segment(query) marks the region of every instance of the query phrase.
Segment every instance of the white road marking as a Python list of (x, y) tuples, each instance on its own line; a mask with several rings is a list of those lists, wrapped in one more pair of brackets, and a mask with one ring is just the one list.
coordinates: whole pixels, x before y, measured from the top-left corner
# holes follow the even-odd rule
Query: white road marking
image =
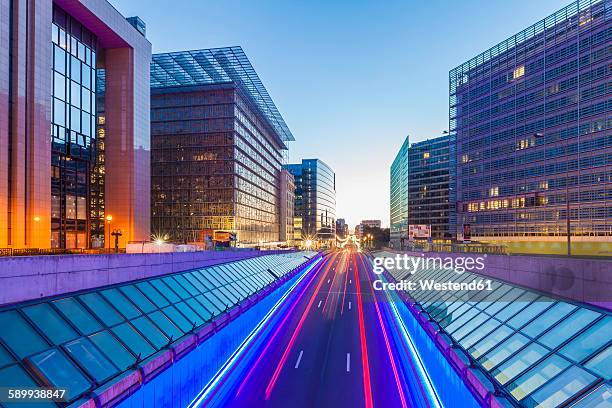
[(349, 282), (349, 284), (352, 284), (352, 279), (350, 279)]
[(346, 362), (346, 371), (349, 372), (350, 372), (350, 353), (347, 353)]
[(303, 354), (303, 350), (300, 351), (300, 352), (297, 360), (295, 366), (296, 370), (298, 368), (302, 358)]
[(328, 279), (328, 283), (330, 283), (331, 279)]
[(349, 310), (351, 310), (351, 304), (352, 304), (350, 300), (348, 303)]
[(319, 301), (321, 302), (319, 302), (317, 307), (320, 308), (322, 303), (322, 300)]

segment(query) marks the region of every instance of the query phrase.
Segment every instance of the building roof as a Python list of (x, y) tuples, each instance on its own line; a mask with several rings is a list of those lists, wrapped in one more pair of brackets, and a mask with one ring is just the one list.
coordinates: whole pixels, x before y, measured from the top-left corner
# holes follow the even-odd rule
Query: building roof
[(546, 30), (558, 28), (565, 24), (565, 28), (572, 26), (579, 26), (591, 21), (595, 14), (600, 15), (607, 20), (609, 17), (609, 11), (611, 0), (580, 0), (572, 2), (563, 8), (494, 46), (456, 67), (451, 70), (449, 74), (451, 95), (457, 87), (463, 84), (468, 80), (467, 76), (470, 71), (495, 58), (503, 55), (518, 46), (535, 37), (542, 35)]
[[(487, 374), (500, 390), (517, 405), (529, 407), (542, 406), (563, 406), (577, 400), (574, 406), (585, 407), (599, 406), (593, 402), (605, 400), (612, 390), (611, 380), (612, 374), (612, 314), (608, 311), (559, 299), (495, 279), (466, 272), (459, 274), (454, 270), (433, 266), (421, 268), (412, 275), (404, 270), (388, 270), (396, 281), (404, 280), (421, 281), (432, 280), (436, 282), (466, 282), (491, 280), (492, 291), (459, 291), (411, 290), (408, 295), (436, 327), (440, 334), (466, 353), (474, 364)], [(395, 257), (392, 253), (380, 252), (376, 256)]]
[[(125, 373), (179, 343), (186, 337), (210, 324), (212, 318), (223, 314), (248, 297), (256, 293), (317, 254), (313, 252), (294, 252), (285, 254), (269, 255), (90, 290), (75, 294), (59, 296), (0, 308), (0, 374), (0, 384), (7, 387), (22, 388), (43, 386), (69, 389), (68, 402), (72, 403), (88, 396), (91, 391), (112, 383)], [(40, 406), (56, 406), (52, 402)]]
[(157, 88), (234, 83), (244, 88), (252, 100), (261, 111), (284, 142), (295, 140), (284, 120), (241, 47), (235, 46), (233, 47), (217, 48), (154, 54), (152, 58), (150, 80), (151, 88)]

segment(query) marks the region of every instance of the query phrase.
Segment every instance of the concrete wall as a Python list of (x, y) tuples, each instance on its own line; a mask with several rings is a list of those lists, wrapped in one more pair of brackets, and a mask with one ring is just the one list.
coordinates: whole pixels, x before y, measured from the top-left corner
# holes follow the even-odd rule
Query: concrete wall
[[(550, 256), (509, 255), (495, 255), (487, 254), (485, 258), (485, 269), (477, 274), (498, 279), (543, 292), (560, 296), (581, 302), (590, 303), (608, 309), (612, 309), (612, 260), (608, 259), (573, 258)], [(427, 257), (449, 257), (482, 256), (481, 254), (426, 252)], [(412, 252), (408, 255), (421, 256), (422, 252)]]
[(19, 302), (125, 282), (227, 262), (276, 253), (275, 251), (203, 251), (201, 252), (142, 254), (69, 255), (24, 257), (0, 257), (0, 305)]

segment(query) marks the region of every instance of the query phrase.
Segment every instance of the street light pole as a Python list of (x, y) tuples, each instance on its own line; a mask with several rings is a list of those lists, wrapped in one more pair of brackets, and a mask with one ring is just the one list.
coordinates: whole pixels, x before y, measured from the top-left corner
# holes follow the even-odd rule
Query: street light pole
[(108, 226), (108, 247), (110, 253), (111, 247), (111, 222), (113, 217), (110, 214), (106, 216), (106, 218)]

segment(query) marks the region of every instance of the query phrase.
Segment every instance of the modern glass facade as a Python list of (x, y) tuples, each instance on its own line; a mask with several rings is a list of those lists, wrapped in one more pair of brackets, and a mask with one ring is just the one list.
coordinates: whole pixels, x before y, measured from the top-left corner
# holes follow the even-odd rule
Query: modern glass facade
[(280, 242), (291, 242), (294, 238), (294, 221), (295, 199), (295, 184), (293, 175), (285, 169), (281, 169), (280, 178)]
[(562, 240), (569, 233), (578, 240), (609, 241), (612, 234), (612, 102), (610, 90), (612, 25), (611, 0), (577, 1), (450, 71), (450, 132), (456, 135), (457, 234), (461, 234), (463, 224), (470, 224), (472, 239), (483, 240)]
[[(464, 353), (470, 366), (479, 368), (495, 386), (497, 391), (518, 406), (529, 407), (603, 407), (609, 405), (612, 371), (610, 354), (612, 350), (609, 334), (612, 330), (612, 316), (609, 311), (561, 300), (491, 278), (491, 290), (479, 291), (442, 291), (418, 289), (409, 291), (409, 295), (426, 319), (436, 325), (437, 334)], [(455, 270), (436, 267), (421, 267), (412, 275), (401, 269), (389, 271), (396, 280), (409, 279), (419, 288), (417, 281), (453, 282), (459, 284), (479, 280), (484, 277), (467, 271), (460, 274)], [(390, 253), (380, 253), (376, 256), (395, 257)]]
[[(151, 44), (137, 31), (106, 1), (82, 3), (64, 0), (35, 2), (6, 1), (0, 4), (0, 132), (0, 248), (70, 249), (91, 247), (95, 236), (100, 245), (103, 233), (92, 221), (100, 216), (96, 208), (104, 195), (108, 199), (103, 210), (110, 210), (115, 221), (114, 227), (122, 231), (121, 248), (128, 241), (148, 239), (150, 206), (140, 193), (141, 189), (149, 190), (149, 69)], [(100, 151), (97, 139), (96, 114), (100, 97), (96, 81), (99, 70), (106, 71), (107, 90), (100, 98), (108, 100), (105, 117), (108, 136), (104, 145), (107, 170), (95, 177), (94, 168)], [(93, 182), (106, 191), (93, 192)], [(98, 184), (100, 177), (106, 180)]]
[(313, 252), (295, 252), (285, 254), (269, 255), (105, 287), (0, 308), (0, 358), (0, 384), (5, 387), (20, 388), (53, 387), (67, 389), (65, 402), (56, 403), (48, 401), (38, 402), (35, 406), (64, 407), (71, 403), (78, 405), (90, 398), (94, 389), (103, 392), (108, 385), (121, 380), (121, 375), (145, 364), (153, 356), (159, 356), (212, 323), (213, 318), (222, 315), (249, 297), (277, 281), (317, 255)]
[(433, 239), (449, 239), (449, 214), (451, 210), (449, 203), (449, 153), (450, 145), (448, 135), (412, 144), (408, 150), (408, 225), (431, 225), (431, 235)]
[(408, 224), (408, 160), (409, 138), (406, 137), (390, 168), (390, 244), (392, 248), (399, 249), (403, 248), (402, 241), (407, 238)]
[(293, 174), (295, 185), (295, 213), (294, 232), (296, 240), (307, 239), (315, 239), (326, 242), (335, 238), (336, 205), (335, 174), (329, 166), (319, 159), (304, 159), (298, 164), (289, 164), (284, 167)]
[(91, 173), (96, 154), (96, 61), (97, 37), (57, 6), (54, 6), (52, 27), (53, 71), (51, 138), (52, 138), (51, 205), (51, 248), (83, 248), (89, 246), (90, 197), (89, 198)]
[(269, 97), (263, 98), (264, 89), (241, 48), (230, 48), (159, 54), (153, 56), (151, 81), (152, 93), (151, 113), (152, 135), (152, 229), (154, 234), (169, 235), (172, 240), (180, 242), (203, 242), (206, 235), (214, 236), (215, 231), (235, 232), (239, 244), (254, 244), (279, 241), (280, 227), (280, 175), (286, 141), (293, 139)]

